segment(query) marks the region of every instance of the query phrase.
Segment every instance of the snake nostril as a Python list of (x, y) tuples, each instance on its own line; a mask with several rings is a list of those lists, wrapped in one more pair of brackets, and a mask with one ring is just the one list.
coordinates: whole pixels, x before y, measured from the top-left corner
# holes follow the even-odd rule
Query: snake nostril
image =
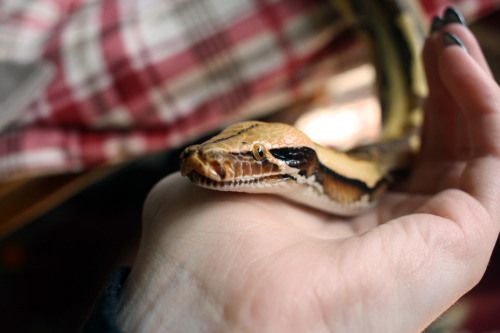
[(198, 155), (199, 159), (203, 162), (207, 162), (207, 159), (205, 154), (203, 150), (199, 149), (201, 150), (198, 150)]

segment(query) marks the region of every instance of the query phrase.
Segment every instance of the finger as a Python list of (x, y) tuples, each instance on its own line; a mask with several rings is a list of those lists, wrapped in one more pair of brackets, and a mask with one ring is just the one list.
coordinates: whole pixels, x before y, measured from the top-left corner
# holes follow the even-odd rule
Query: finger
[[(462, 123), (456, 104), (441, 79), (439, 72), (439, 55), (443, 48), (442, 32), (433, 28), (433, 31), (426, 41), (423, 52), (423, 61), (429, 88), (429, 94), (424, 106), (425, 116), (421, 136), (422, 142), (418, 162), (418, 166), (414, 168), (411, 178), (407, 185), (407, 189), (413, 193), (429, 194), (434, 193), (444, 187), (457, 187), (456, 178), (446, 179), (442, 175), (456, 174), (456, 172), (449, 173), (449, 167), (455, 164), (457, 142), (460, 138), (459, 124)], [(442, 20), (436, 17), (435, 22), (442, 24)], [(432, 179), (435, 181), (421, 181), (424, 179)]]
[[(451, 36), (456, 36), (462, 45), (482, 69), (492, 77), (493, 76), (479, 44), (473, 33), (469, 30), (462, 16), (457, 11), (452, 8), (448, 8), (445, 12), (444, 17), (444, 21), (445, 25), (441, 31), (442, 34), (449, 38), (451, 32)], [(456, 128), (457, 133), (456, 138), (456, 149), (455, 151), (456, 159), (461, 160), (467, 160), (471, 157), (472, 151), (470, 144), (471, 142), (469, 136), (467, 123), (462, 113), (456, 115), (457, 119)], [(445, 47), (444, 43), (438, 43), (438, 52), (441, 53)]]
[(469, 163), (463, 175), (460, 187), (465, 191), (480, 201), (497, 222), (500, 215), (498, 200), (500, 196), (500, 179), (497, 175), (500, 165), (500, 88), (491, 76), (490, 71), (485, 69), (482, 64), (458, 45), (452, 45), (443, 49), (439, 61), (440, 74), (445, 85), (462, 112), (472, 153), (475, 159)]
[[(470, 29), (466, 26), (459, 24), (456, 23), (452, 24), (448, 24), (443, 28), (442, 33), (449, 32), (458, 37), (458, 38), (466, 47), (468, 52), (472, 57), (485, 72), (491, 77), (493, 77), (492, 73), (478, 41)], [(438, 43), (440, 50), (438, 51), (442, 51), (446, 46), (442, 43)]]
[(473, 57), (462, 48), (456, 45), (444, 48), (440, 55), (439, 64), (439, 72), (443, 82), (452, 97), (463, 113), (464, 125), (469, 136), (473, 151), (474, 156), (483, 156), (493, 154), (500, 157), (500, 90), (497, 84), (486, 69)]
[[(450, 32), (459, 38), (476, 61), (491, 77), (492, 75), (478, 42), (472, 33), (463, 22), (458, 24), (459, 20), (450, 20), (450, 11), (455, 12), (450, 9), (446, 11), (444, 21), (436, 17), (433, 23), (433, 31), (425, 46), (423, 56), (429, 87), (429, 96), (426, 103), (425, 121), (422, 133), (422, 158), (428, 157), (434, 160), (438, 158), (452, 160), (466, 160), (470, 157), (471, 151), (466, 122), (461, 113), (457, 112), (456, 104), (443, 84), (438, 69), (439, 65), (437, 59), (444, 49), (443, 33)], [(456, 15), (461, 16), (455, 11)]]
[[(462, 41), (461, 37), (465, 41), (463, 45), (468, 52), (473, 52), (472, 56), (480, 66), (489, 73), (489, 69), (485, 59), (476, 40), (469, 30), (464, 27), (455, 24), (447, 28), (445, 34), (452, 33), (453, 36), (461, 36), (456, 38)], [(470, 134), (468, 128), (467, 120), (462, 112), (457, 112), (458, 121), (457, 122), (457, 131), (456, 154), (458, 159), (467, 160), (472, 157), (472, 150)], [(441, 51), (444, 49), (445, 45), (441, 42)], [(461, 66), (458, 62), (456, 66)]]
[(453, 153), (456, 142), (456, 119), (457, 111), (452, 99), (443, 83), (439, 74), (438, 65), (439, 67), (438, 57), (442, 42), (442, 38), (440, 33), (434, 33), (427, 39), (423, 52), (423, 61), (429, 88), (429, 95), (426, 101), (425, 110), (425, 118), (422, 133), (422, 158), (435, 160), (437, 158), (444, 158), (449, 159)]

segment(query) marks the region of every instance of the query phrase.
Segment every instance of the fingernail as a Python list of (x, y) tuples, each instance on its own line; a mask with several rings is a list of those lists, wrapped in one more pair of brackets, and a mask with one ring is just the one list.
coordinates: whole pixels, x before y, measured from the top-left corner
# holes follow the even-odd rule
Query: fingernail
[(449, 32), (445, 32), (443, 35), (444, 45), (447, 46), (458, 45), (468, 53), (469, 53), (468, 49), (466, 47), (458, 37), (453, 34)]
[(455, 9), (451, 7), (448, 7), (445, 12), (443, 22), (444, 20), (444, 25), (450, 24), (451, 23), (458, 23), (467, 26), (467, 25), (462, 15)]
[(435, 16), (433, 20), (432, 20), (430, 33), (432, 34), (433, 33), (438, 31), (442, 29), (444, 25), (443, 19), (438, 16)]

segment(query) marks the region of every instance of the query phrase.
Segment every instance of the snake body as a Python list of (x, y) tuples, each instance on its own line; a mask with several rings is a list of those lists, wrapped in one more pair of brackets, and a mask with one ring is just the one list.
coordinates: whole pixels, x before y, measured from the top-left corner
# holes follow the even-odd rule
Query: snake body
[[(374, 145), (369, 148), (346, 153), (326, 148), (314, 143), (302, 132), (292, 126), (279, 123), (269, 123), (254, 121), (246, 121), (228, 127), (218, 135), (203, 143), (186, 148), (181, 155), (181, 174), (190, 178), (193, 183), (202, 187), (224, 191), (234, 191), (256, 193), (269, 193), (278, 194), (292, 200), (333, 214), (347, 216), (356, 214), (372, 206), (393, 180), (390, 173), (408, 163), (409, 146), (401, 145), (397, 154), (393, 151), (390, 155), (381, 153), (382, 145)], [(391, 156), (390, 160), (384, 157)]]
[(358, 31), (361, 39), (372, 43), (379, 80), (379, 95), (381, 100), (385, 142), (378, 143), (347, 152), (341, 152), (325, 148), (312, 142), (306, 135), (295, 128), (285, 124), (250, 121), (238, 123), (223, 130), (220, 134), (201, 144), (186, 148), (181, 157), (181, 174), (189, 177), (194, 184), (215, 190), (277, 194), (302, 204), (334, 214), (348, 216), (355, 215), (374, 205), (392, 182), (393, 172), (408, 166), (411, 154), (415, 150), (414, 135), (404, 134), (410, 132), (416, 133), (421, 121), (420, 103), (426, 93), (425, 78), (419, 58), (419, 53), (425, 37), (422, 16), (412, 0), (336, 0), (335, 4), (346, 22)]

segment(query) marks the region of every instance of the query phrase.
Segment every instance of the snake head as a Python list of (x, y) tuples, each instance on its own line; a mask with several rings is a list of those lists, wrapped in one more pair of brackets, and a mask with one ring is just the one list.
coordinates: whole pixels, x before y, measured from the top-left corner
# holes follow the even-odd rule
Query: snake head
[[(259, 192), (258, 187), (268, 187), (283, 184), (303, 173), (316, 159), (313, 144), (308, 137), (291, 126), (283, 124), (272, 124), (252, 121), (239, 123), (229, 127), (218, 135), (203, 143), (186, 148), (181, 155), (181, 174), (188, 177), (196, 184), (205, 187), (216, 187), (221, 190), (246, 191)], [(310, 152), (310, 156), (305, 156), (304, 151)]]

